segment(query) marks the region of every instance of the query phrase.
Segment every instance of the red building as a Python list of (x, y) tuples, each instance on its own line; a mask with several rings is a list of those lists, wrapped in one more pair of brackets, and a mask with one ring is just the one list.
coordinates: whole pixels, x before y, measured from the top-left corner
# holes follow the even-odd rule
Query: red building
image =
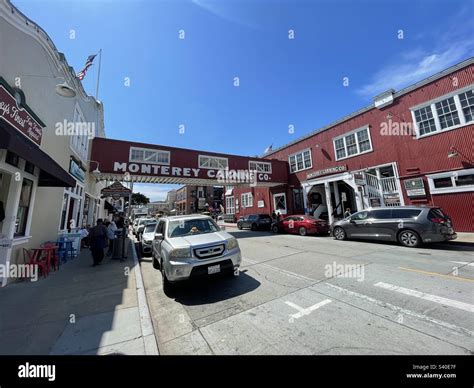
[[(271, 187), (250, 187), (236, 186), (226, 188), (226, 212), (238, 216), (253, 213), (271, 213), (274, 209), (284, 214), (309, 213), (319, 217), (327, 216), (330, 221), (342, 215), (346, 207), (354, 211), (376, 206), (429, 205), (439, 206), (450, 215), (457, 231), (474, 232), (474, 57), (463, 62), (397, 92), (390, 90), (374, 98), (374, 103), (320, 129), (268, 153), (263, 157), (288, 162), (289, 183)], [(261, 165), (259, 169), (272, 168)]]

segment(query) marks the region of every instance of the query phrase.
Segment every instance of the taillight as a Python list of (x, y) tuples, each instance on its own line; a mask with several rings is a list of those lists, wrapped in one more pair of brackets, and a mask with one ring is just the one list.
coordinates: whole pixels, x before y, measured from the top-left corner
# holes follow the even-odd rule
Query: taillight
[(443, 224), (447, 221), (446, 220), (442, 218), (438, 218), (434, 217), (436, 218), (431, 218), (430, 221), (434, 223)]

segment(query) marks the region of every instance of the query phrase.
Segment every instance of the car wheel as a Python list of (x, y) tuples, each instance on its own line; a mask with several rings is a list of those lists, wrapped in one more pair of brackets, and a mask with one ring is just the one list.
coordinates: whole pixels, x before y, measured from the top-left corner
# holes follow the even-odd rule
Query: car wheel
[(158, 270), (159, 268), (160, 270), (160, 265), (158, 260), (156, 259), (154, 255), (152, 255), (153, 257), (153, 268)]
[(346, 233), (343, 228), (339, 227), (336, 227), (333, 232), (334, 238), (337, 240), (344, 240), (347, 238)]
[(237, 226), (239, 230), (242, 230), (242, 224), (238, 223)]
[(273, 233), (279, 233), (279, 229), (278, 226), (275, 225), (271, 228)]
[(400, 232), (398, 236), (398, 240), (400, 244), (406, 247), (411, 247), (409, 248), (417, 247), (421, 245), (421, 239), (417, 233), (411, 230), (404, 230)]
[(167, 295), (173, 290), (173, 286), (172, 283), (170, 283), (166, 276), (165, 271), (162, 264), (161, 266), (160, 264), (162, 277), (163, 289), (164, 293)]
[(251, 226), (251, 230), (254, 231), (258, 230), (257, 229), (257, 225), (256, 224), (252, 224)]
[(306, 228), (304, 227), (300, 227), (299, 230), (299, 234), (302, 236), (306, 236), (307, 232)]

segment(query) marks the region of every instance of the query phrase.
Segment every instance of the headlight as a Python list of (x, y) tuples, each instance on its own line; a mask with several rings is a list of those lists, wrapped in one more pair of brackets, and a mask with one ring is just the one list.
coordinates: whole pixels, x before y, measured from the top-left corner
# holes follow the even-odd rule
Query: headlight
[(189, 258), (191, 257), (191, 252), (189, 248), (183, 248), (179, 249), (176, 249), (170, 252), (170, 259)]
[(238, 247), (238, 244), (237, 239), (233, 238), (228, 240), (227, 241), (227, 249), (230, 250), (234, 249)]

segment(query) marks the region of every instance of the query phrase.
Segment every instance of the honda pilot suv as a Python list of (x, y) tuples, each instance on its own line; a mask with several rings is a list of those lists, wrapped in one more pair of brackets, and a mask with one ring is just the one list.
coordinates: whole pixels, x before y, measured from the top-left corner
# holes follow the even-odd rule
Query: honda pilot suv
[(210, 276), (221, 273), (236, 274), (241, 263), (241, 252), (237, 240), (227, 232), (221, 230), (211, 217), (200, 215), (191, 215), (187, 216), (176, 216), (161, 218), (156, 226), (154, 238), (152, 245), (153, 265), (155, 269), (160, 269), (162, 275), (165, 292), (170, 289), (173, 283), (193, 278)]
[(367, 239), (383, 241), (397, 241), (404, 246), (409, 247), (417, 247), (424, 243), (441, 242), (456, 239), (457, 235), (453, 228), (451, 220), (440, 208), (432, 207), (401, 206), (390, 208), (373, 208), (364, 210), (356, 213), (342, 220), (335, 222), (331, 227), (331, 232), (335, 239), (342, 240), (349, 238), (360, 239)]

